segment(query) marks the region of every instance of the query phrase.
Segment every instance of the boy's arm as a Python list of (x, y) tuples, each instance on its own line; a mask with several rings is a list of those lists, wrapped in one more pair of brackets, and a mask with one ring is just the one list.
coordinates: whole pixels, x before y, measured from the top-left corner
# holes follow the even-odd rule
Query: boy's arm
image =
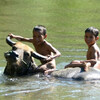
[(11, 37), (9, 38), (14, 38), (19, 41), (32, 42), (33, 39), (31, 38), (24, 38), (24, 37), (12, 34), (7, 35)]
[(57, 57), (61, 56), (61, 53), (55, 48), (50, 44), (48, 44), (48, 49), (55, 54), (51, 56), (47, 59), (49, 60), (50, 59), (51, 60), (56, 58)]

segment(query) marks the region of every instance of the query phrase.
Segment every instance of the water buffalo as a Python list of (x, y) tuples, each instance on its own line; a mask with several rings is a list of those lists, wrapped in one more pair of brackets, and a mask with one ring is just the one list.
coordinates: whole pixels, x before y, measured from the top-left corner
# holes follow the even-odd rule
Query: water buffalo
[(6, 41), (12, 48), (12, 49), (4, 54), (5, 58), (7, 62), (7, 64), (4, 70), (4, 74), (6, 75), (15, 76), (19, 76), (31, 74), (34, 74), (35, 72), (36, 67), (37, 67), (33, 58), (33, 57), (37, 59), (46, 59), (46, 57), (39, 54), (35, 52), (32, 48), (27, 45), (24, 44), (20, 42), (14, 42), (10, 39), (9, 35), (6, 39)]
[(91, 67), (90, 66), (89, 71), (85, 72), (83, 68), (77, 67), (75, 68), (69, 68), (63, 69), (56, 71), (53, 72), (52, 71), (51, 76), (59, 78), (69, 79), (80, 80), (100, 80), (100, 70), (99, 69), (95, 69)]

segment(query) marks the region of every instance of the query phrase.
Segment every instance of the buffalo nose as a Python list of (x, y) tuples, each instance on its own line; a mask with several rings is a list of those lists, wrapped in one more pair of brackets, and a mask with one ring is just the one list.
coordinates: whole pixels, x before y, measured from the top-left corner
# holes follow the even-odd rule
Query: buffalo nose
[(5, 54), (4, 52), (4, 55), (6, 58), (10, 56), (10, 53), (6, 52)]

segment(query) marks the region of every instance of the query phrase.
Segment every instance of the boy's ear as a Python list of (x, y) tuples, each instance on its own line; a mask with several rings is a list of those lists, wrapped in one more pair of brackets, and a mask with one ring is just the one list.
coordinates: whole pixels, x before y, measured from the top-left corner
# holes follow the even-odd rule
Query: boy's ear
[(47, 36), (47, 34), (46, 34), (44, 38), (48, 37)]
[(97, 41), (99, 38), (99, 36), (97, 36), (96, 39)]

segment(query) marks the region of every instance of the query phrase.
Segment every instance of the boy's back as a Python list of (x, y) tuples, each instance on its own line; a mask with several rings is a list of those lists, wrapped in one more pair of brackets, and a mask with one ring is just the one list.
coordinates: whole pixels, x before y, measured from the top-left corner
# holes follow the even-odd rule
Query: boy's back
[(90, 47), (87, 52), (87, 60), (93, 59), (98, 60), (100, 60), (100, 50), (96, 43)]

